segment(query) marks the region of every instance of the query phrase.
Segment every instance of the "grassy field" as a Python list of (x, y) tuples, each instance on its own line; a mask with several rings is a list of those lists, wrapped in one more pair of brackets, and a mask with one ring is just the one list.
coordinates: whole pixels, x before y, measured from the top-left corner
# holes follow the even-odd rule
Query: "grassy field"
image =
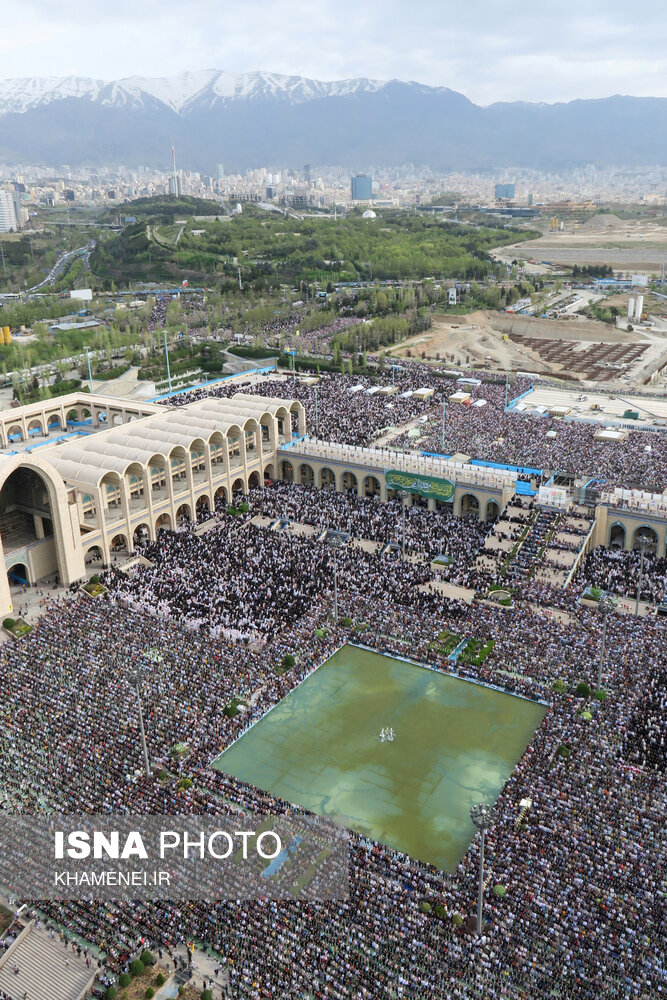
[[(214, 767), (398, 849), (449, 872), (454, 871), (476, 831), (469, 817), (470, 806), (481, 801), (494, 801), (545, 714), (545, 707), (412, 664), (346, 645), (215, 761)], [(396, 737), (391, 743), (379, 740), (380, 730), (391, 727)]]

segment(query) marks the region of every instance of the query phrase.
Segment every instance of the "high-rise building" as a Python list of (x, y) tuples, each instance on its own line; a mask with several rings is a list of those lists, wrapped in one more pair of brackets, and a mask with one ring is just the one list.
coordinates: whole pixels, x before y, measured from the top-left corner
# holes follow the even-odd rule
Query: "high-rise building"
[(169, 195), (174, 195), (178, 197), (182, 196), (182, 185), (180, 172), (179, 172), (169, 177), (169, 184), (168, 191)]
[(363, 201), (372, 199), (372, 177), (369, 175), (357, 175), (351, 179), (351, 196), (353, 201)]
[(496, 200), (513, 200), (515, 196), (515, 185), (509, 183), (495, 184), (495, 196)]
[(16, 202), (13, 191), (0, 190), (0, 232), (5, 232), (16, 231), (19, 227), (19, 223), (16, 210)]

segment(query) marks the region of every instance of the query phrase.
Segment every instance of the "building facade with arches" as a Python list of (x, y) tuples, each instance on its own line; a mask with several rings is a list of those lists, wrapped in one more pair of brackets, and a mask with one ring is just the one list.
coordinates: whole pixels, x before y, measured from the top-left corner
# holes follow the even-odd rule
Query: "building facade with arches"
[[(0, 416), (0, 431), (6, 443), (0, 459), (0, 543), (7, 573), (0, 575), (0, 612), (12, 612), (11, 584), (31, 584), (54, 573), (65, 586), (84, 577), (90, 555), (108, 564), (113, 553), (131, 553), (139, 539), (155, 538), (160, 528), (173, 528), (219, 501), (229, 502), (235, 493), (243, 493), (276, 476), (278, 449), (306, 431), (305, 412), (301, 402), (238, 393), (229, 399), (208, 398), (178, 407), (139, 405), (87, 395), (65, 397), (56, 408), (35, 405), (8, 411)], [(28, 428), (36, 420), (42, 424), (41, 440), (30, 440)], [(49, 433), (51, 413), (59, 417), (59, 434)], [(18, 441), (11, 432), (16, 427), (22, 432)]]

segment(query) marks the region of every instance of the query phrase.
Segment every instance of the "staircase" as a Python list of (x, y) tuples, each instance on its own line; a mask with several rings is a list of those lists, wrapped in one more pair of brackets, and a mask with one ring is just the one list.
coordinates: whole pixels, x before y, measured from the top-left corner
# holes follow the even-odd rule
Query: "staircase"
[(0, 996), (3, 992), (12, 1000), (23, 1000), (26, 993), (29, 1000), (79, 1000), (88, 992), (96, 972), (86, 966), (85, 960), (73, 952), (70, 945), (66, 947), (58, 937), (51, 938), (47, 930), (30, 923), (16, 941), (0, 959)]

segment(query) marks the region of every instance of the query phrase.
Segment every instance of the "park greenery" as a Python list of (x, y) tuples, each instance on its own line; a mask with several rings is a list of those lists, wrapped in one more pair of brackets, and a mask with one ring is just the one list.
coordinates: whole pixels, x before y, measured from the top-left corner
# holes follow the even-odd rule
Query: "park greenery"
[[(240, 279), (260, 288), (298, 280), (328, 284), (362, 281), (436, 278), (483, 279), (500, 267), (487, 257), (492, 247), (531, 237), (531, 233), (517, 228), (468, 226), (410, 212), (389, 211), (375, 219), (363, 219), (359, 213), (335, 219), (328, 215), (299, 217), (267, 212), (254, 205), (246, 205), (241, 214), (219, 218), (195, 218), (221, 209), (214, 203), (201, 202), (210, 207), (208, 213), (189, 203), (195, 200), (158, 198), (132, 202), (126, 207), (138, 221), (100, 241), (90, 260), (93, 272), (103, 280), (176, 280), (182, 277), (209, 283), (235, 283)], [(173, 223), (178, 215), (185, 219), (181, 226), (163, 224)]]

